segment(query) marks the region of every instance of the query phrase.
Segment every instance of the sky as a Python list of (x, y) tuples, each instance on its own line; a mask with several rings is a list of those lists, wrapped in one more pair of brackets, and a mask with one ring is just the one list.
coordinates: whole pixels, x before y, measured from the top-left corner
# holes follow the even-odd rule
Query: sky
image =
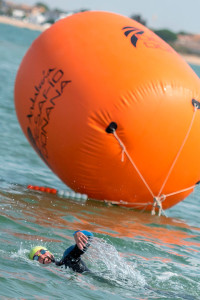
[(26, 0), (11, 0), (12, 2), (20, 4), (24, 3), (26, 4), (33, 5), (38, 2), (41, 2), (47, 5), (50, 9), (57, 8), (62, 9), (66, 11), (83, 9), (107, 11), (118, 13), (130, 17), (131, 15), (140, 14), (145, 21), (147, 26), (154, 29), (161, 29), (166, 28), (171, 30), (175, 32), (185, 31), (191, 33), (200, 33), (200, 0), (169, 0), (165, 1), (161, 0), (70, 0)]

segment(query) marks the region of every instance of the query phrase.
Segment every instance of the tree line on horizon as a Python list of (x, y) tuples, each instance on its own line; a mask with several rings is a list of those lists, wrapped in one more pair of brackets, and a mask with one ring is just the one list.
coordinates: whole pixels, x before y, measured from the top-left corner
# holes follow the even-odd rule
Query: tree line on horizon
[[(172, 43), (176, 41), (178, 39), (178, 35), (186, 35), (190, 34), (183, 31), (176, 33), (168, 29), (154, 29), (150, 28), (151, 30), (165, 41), (168, 43)], [(147, 22), (143, 19), (141, 15), (138, 14), (134, 14), (130, 16), (130, 18), (138, 22), (147, 27)], [(37, 2), (35, 5), (35, 6), (39, 6), (44, 8), (46, 11), (51, 9), (45, 4), (41, 2)], [(80, 12), (88, 11), (88, 9), (82, 9), (78, 11)], [(57, 10), (60, 11), (61, 13), (61, 10)]]
[[(165, 41), (170, 44), (172, 44), (178, 40), (178, 35), (189, 35), (191, 34), (183, 31), (177, 33), (170, 30), (166, 28), (162, 29), (158, 29), (148, 28), (151, 30)], [(130, 18), (138, 22), (147, 27), (147, 23), (140, 14), (133, 14), (129, 16), (131, 17)], [(34, 6), (38, 7), (42, 7), (44, 10), (46, 12), (51, 10), (45, 3), (41, 2), (36, 2)], [(60, 13), (64, 12), (63, 10), (59, 9), (55, 9), (52, 10)], [(81, 9), (77, 11), (74, 12), (82, 12), (90, 10), (88, 9)], [(3, 1), (4, 0), (0, 0), (0, 8)], [(51, 23), (51, 20), (49, 20), (49, 23)], [(52, 19), (52, 23), (54, 22)]]

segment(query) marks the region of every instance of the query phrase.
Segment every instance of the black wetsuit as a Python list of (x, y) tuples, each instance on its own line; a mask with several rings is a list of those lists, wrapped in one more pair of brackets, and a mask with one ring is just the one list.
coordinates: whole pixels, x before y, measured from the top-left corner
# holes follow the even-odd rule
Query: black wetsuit
[(87, 231), (80, 231), (83, 233), (88, 237), (88, 241), (86, 245), (83, 249), (84, 250), (80, 250), (77, 245), (72, 246), (66, 249), (61, 260), (59, 261), (55, 261), (55, 264), (59, 266), (65, 265), (65, 268), (69, 267), (70, 268), (74, 271), (80, 273), (82, 273), (86, 271), (90, 272), (90, 271), (82, 260), (81, 257), (87, 250), (90, 245), (93, 235), (93, 234)]

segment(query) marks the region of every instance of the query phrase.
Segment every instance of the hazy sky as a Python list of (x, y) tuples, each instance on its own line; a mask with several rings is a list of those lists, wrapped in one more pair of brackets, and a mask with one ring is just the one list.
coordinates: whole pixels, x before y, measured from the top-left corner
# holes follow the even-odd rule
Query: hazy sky
[(60, 0), (17, 0), (11, 0), (12, 2), (19, 3), (24, 3), (32, 5), (38, 2), (41, 2), (47, 5), (51, 8), (60, 8), (66, 11), (71, 10), (75, 10), (83, 8), (93, 10), (101, 10), (115, 12), (127, 16), (134, 14), (140, 14), (146, 21), (148, 26), (156, 29), (159, 28), (167, 28), (172, 30), (176, 32), (183, 30), (187, 32), (196, 33), (200, 33), (200, 0), (130, 0)]

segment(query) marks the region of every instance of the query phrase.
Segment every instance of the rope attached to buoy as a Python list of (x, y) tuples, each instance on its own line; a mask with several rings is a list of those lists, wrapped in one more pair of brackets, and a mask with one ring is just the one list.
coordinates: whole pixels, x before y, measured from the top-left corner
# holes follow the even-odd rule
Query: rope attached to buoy
[[(182, 151), (191, 131), (195, 118), (197, 110), (198, 109), (200, 109), (200, 102), (194, 99), (192, 99), (192, 104), (194, 108), (194, 110), (192, 118), (190, 124), (183, 141), (176, 155), (161, 187), (157, 195), (158, 196), (155, 196), (152, 190), (141, 173), (133, 160), (129, 154), (124, 144), (116, 133), (117, 125), (115, 122), (111, 122), (107, 128), (106, 127), (106, 132), (108, 133), (112, 133), (115, 138), (119, 144), (122, 150), (122, 154), (121, 159), (122, 163), (124, 160), (124, 154), (125, 154), (146, 187), (151, 195), (153, 200), (151, 215), (155, 215), (155, 210), (157, 206), (158, 208), (158, 215), (161, 216), (161, 214), (166, 215), (162, 207), (162, 203), (166, 198), (189, 190), (195, 188), (196, 184), (188, 188), (183, 189), (164, 195), (160, 196), (167, 182)], [(148, 203), (143, 203), (144, 207), (150, 204)]]
[(158, 198), (160, 196), (170, 176), (175, 165), (186, 142), (188, 138), (193, 125), (197, 110), (197, 106), (195, 102), (194, 107), (194, 111), (193, 116), (191, 121), (187, 132), (184, 139), (176, 156), (170, 168), (164, 181), (158, 194)]
[(141, 173), (133, 160), (126, 149), (125, 145), (122, 142), (118, 136), (115, 130), (113, 133), (113, 134), (116, 139), (119, 143), (119, 144), (122, 149), (122, 153), (126, 154), (127, 157), (135, 169), (141, 179), (146, 187), (149, 191), (153, 198), (155, 197), (151, 189), (145, 179)]

